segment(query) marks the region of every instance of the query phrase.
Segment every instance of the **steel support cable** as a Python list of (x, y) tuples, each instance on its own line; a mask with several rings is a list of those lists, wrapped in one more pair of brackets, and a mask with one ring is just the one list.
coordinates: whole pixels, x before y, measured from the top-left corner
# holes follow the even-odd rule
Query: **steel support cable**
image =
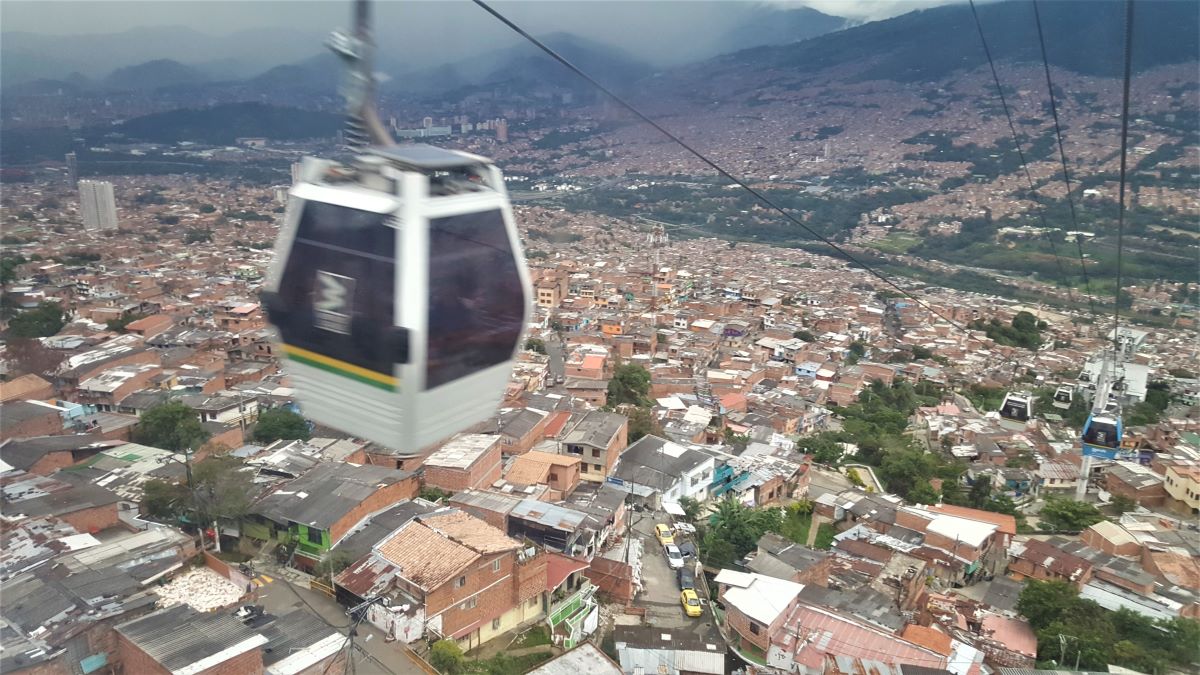
[[(1051, 230), (1045, 214), (1046, 208), (1037, 193), (1013, 120), (982, 26), (974, 1), (968, 0), (981, 42), (1012, 138), (1016, 150), (1029, 186), (1031, 197), (1037, 206), (1039, 218), (1043, 228), (1047, 230)], [(1049, 241), (1059, 275), (1067, 288), (1069, 299), (1073, 305), (1075, 301), (1071, 282), (1067, 276), (1053, 236), (1051, 234)], [(1096, 320), (1094, 303), (1091, 307), (1094, 321)]]
[(1063, 136), (1057, 109), (1056, 97), (1054, 91), (1040, 15), (1038, 0), (1031, 0), (1033, 8), (1041, 56), (1043, 61), (1044, 72), (1061, 165), (1072, 224), (1072, 228), (1075, 233), (1075, 239), (1078, 257), (1093, 320), (1098, 322), (1094, 299), (1084, 257), (1077, 218), (1077, 214), (1072, 194), (1070, 174), (1064, 147)]
[(946, 316), (887, 277), (864, 263), (832, 241), (816, 232), (760, 192), (729, 172), (656, 122), (535, 37), (492, 7), (484, 0), (472, 0), (475, 4), (578, 76), (605, 94), (618, 104), (674, 142), (725, 178), (748, 192), (761, 202), (818, 240), (829, 246), (847, 260), (859, 266), (932, 314), (971, 336), (972, 332), (970, 328)]
[(1118, 348), (1122, 283), (1122, 255), (1123, 231), (1126, 208), (1125, 199), (1127, 172), (1127, 153), (1131, 74), (1133, 32), (1134, 20), (1134, 0), (1126, 0), (1124, 60), (1123, 89), (1121, 127), (1120, 164), (1116, 270), (1116, 285), (1114, 297), (1114, 327), (1113, 341), (1114, 351)]

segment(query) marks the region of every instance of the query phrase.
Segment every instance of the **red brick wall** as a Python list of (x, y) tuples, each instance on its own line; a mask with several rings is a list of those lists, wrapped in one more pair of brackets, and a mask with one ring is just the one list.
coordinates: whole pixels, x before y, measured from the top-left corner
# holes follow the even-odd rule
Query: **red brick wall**
[(120, 663), (120, 671), (128, 675), (171, 675), (169, 671), (155, 660), (131, 642), (124, 635), (117, 633), (117, 652)]
[(366, 516), (386, 508), (398, 502), (415, 498), (419, 491), (419, 483), (415, 475), (411, 475), (406, 478), (391, 485), (379, 489), (340, 519), (331, 528), (330, 533), (331, 541), (337, 541)]
[[(516, 552), (508, 552), (484, 557), (472, 568), (465, 572), (466, 584), (456, 589), (454, 578), (426, 595), (426, 617), (441, 613), (442, 631), (445, 635), (462, 638), (458, 633), (479, 623), (496, 618), (515, 606), (516, 589), (515, 564)], [(474, 595), (474, 607), (462, 608), (463, 602), (469, 602)], [(494, 560), (499, 560), (499, 571), (493, 571), (492, 565)]]
[(583, 571), (583, 575), (596, 585), (600, 592), (604, 593), (617, 602), (628, 603), (632, 601), (634, 593), (632, 578), (632, 569), (628, 564), (597, 557), (593, 559), (590, 567)]
[(0, 426), (0, 441), (7, 440), (11, 438), (24, 438), (60, 434), (63, 430), (63, 426), (59, 411), (47, 407), (45, 414), (34, 417), (15, 424), (8, 422)]
[(75, 388), (79, 382), (86, 380), (114, 367), (136, 364), (159, 363), (159, 357), (157, 353), (151, 350), (146, 350), (126, 355), (97, 365), (93, 368), (87, 369), (78, 373), (78, 379), (66, 380), (55, 384), (60, 395), (66, 398), (74, 398)]
[(1161, 482), (1149, 488), (1138, 490), (1121, 480), (1112, 473), (1104, 475), (1106, 488), (1112, 495), (1120, 495), (1128, 498), (1140, 505), (1148, 507), (1156, 507), (1164, 505), (1168, 497), (1165, 485)]
[(569, 465), (553, 464), (550, 468), (550, 478), (548, 483), (551, 488), (559, 491), (565, 494), (570, 494), (579, 485), (580, 479), (580, 471), (581, 463), (573, 463)]
[(501, 443), (496, 443), (484, 452), (466, 469), (425, 465), (424, 481), (428, 485), (453, 492), (457, 492), (470, 488), (485, 488), (500, 479), (502, 471)]
[(256, 647), (233, 658), (201, 671), (196, 675), (242, 675), (262, 673), (264, 669), (261, 647)]
[(1081, 533), (1080, 537), (1081, 541), (1090, 547), (1112, 555), (1123, 556), (1139, 556), (1142, 551), (1142, 546), (1136, 542), (1132, 543), (1127, 543), (1119, 546), (1114, 544), (1103, 537), (1095, 529), (1089, 528)]
[(119, 524), (117, 504), (113, 503), (106, 505), (93, 507), (66, 514), (56, 516), (74, 527), (79, 531), (86, 533), (95, 533)]
[[(735, 607), (727, 606), (726, 611), (727, 626), (737, 633), (741, 638), (743, 642), (752, 644), (765, 652), (769, 647), (769, 635), (770, 627), (754, 622)], [(756, 635), (751, 629), (752, 622), (758, 626), (758, 632)]]
[[(973, 562), (979, 559), (982, 553), (981, 551), (964, 543), (933, 532), (925, 532), (925, 544), (943, 549), (955, 553), (966, 560)], [(899, 521), (899, 512), (897, 515), (897, 521)]]
[(544, 553), (540, 553), (534, 557), (523, 562), (516, 562), (514, 569), (516, 575), (514, 604), (527, 601), (543, 592), (546, 586), (547, 578), (548, 557)]
[(61, 452), (50, 452), (44, 455), (35, 462), (33, 466), (28, 469), (29, 473), (47, 476), (58, 470), (74, 464), (73, 454), (70, 450)]

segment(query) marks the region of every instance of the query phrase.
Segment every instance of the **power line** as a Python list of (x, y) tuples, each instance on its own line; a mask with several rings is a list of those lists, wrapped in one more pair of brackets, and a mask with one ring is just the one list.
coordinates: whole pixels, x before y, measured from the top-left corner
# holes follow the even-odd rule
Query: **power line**
[(1032, 0), (1035, 21), (1046, 81), (1059, 154), (1070, 212), (1079, 260), (1089, 304), (1090, 311), (1095, 321), (1097, 317), (1094, 300), (1084, 257), (1077, 219), (1076, 209), (1073, 200), (1069, 169), (1065, 153), (1062, 131), (1057, 110), (1057, 104), (1051, 77), (1040, 14), (1038, 0)]
[(821, 235), (765, 196), (669, 131), (555, 51), (489, 5), (483, 0), (473, 0), (474, 3), (574, 73), (598, 89), (624, 108), (674, 142), (725, 178), (748, 192), (764, 204), (823, 243), (829, 246), (847, 260), (859, 266), (934, 315), (971, 336), (971, 330), (963, 324), (949, 318), (896, 283), (886, 276), (867, 265), (829, 239)]
[(1122, 112), (1120, 160), (1119, 199), (1116, 268), (1116, 284), (1114, 300), (1114, 332), (1113, 336), (1114, 350), (1118, 347), (1118, 333), (1120, 321), (1120, 301), (1122, 286), (1122, 256), (1123, 230), (1126, 207), (1125, 202), (1127, 167), (1127, 152), (1128, 130), (1130, 96), (1134, 8), (1133, 0), (1126, 0), (1126, 10)]
[[(1030, 190), (1030, 194), (1038, 209), (1038, 214), (1043, 228), (1049, 232), (1050, 228), (1045, 214), (1046, 208), (1037, 193), (1012, 117), (982, 26), (974, 1), (969, 0), (970, 6), (985, 55), (986, 55), (995, 86), (1007, 121), (1008, 126)], [(1054, 235), (1050, 233), (1049, 241), (1059, 275), (1067, 286), (1069, 300), (1074, 304), (1074, 298), (1072, 286), (1063, 266), (1061, 258), (1058, 253)], [(1094, 304), (1091, 308), (1095, 320)]]

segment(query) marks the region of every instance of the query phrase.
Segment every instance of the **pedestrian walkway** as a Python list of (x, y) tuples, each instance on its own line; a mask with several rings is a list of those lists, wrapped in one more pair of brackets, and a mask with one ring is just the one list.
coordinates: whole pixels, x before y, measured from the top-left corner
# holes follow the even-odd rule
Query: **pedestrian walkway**
[(260, 573), (250, 581), (256, 588), (260, 588), (275, 581), (275, 578), (266, 574)]

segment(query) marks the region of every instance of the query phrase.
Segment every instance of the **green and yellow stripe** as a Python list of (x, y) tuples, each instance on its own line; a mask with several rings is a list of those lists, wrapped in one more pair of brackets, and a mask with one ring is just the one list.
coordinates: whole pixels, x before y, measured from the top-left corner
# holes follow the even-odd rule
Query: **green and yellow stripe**
[(284, 343), (283, 348), (288, 357), (295, 361), (378, 388), (388, 391), (396, 391), (399, 383), (398, 378), (371, 370), (298, 347)]

